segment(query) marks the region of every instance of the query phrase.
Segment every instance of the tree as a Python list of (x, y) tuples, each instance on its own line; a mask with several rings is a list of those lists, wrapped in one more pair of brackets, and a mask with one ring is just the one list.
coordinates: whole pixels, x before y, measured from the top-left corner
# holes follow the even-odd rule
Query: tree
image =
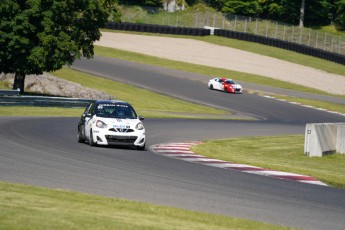
[(331, 22), (332, 18), (332, 14), (334, 6), (332, 0), (305, 0), (305, 11), (304, 24), (307, 26), (318, 26), (329, 25)]
[(256, 16), (272, 20), (276, 20), (291, 24), (299, 25), (315, 26), (326, 25), (330, 24), (335, 10), (335, 3), (343, 0), (208, 0), (209, 4), (224, 13), (229, 13), (238, 14), (246, 16)]
[(299, 27), (302, 27), (300, 28), (304, 27), (304, 22), (305, 6), (305, 0), (301, 0), (300, 14)]
[(336, 4), (336, 12), (335, 25), (337, 30), (341, 31), (345, 31), (345, 0), (338, 0)]
[(98, 0), (61, 0), (57, 1), (53, 0), (1, 0), (0, 7), (0, 72), (15, 74), (13, 89), (19, 88), (24, 93), (24, 86), (25, 76), (29, 74), (41, 74), (46, 71), (54, 71), (60, 69), (65, 65), (71, 65), (74, 61), (82, 56), (89, 58), (94, 56), (93, 45), (94, 41), (99, 40), (101, 35), (99, 28), (103, 27), (107, 21), (109, 14), (109, 5), (104, 4), (111, 1), (104, 0), (103, 2)]
[(262, 12), (260, 15), (260, 17), (267, 19), (278, 20), (280, 19), (279, 14), (282, 10), (281, 7), (282, 9), (281, 1), (279, 0), (258, 0), (262, 10)]
[(121, 16), (120, 9), (118, 4), (118, 0), (101, 0), (101, 3), (103, 7), (107, 10), (109, 14), (109, 18), (108, 19), (109, 21), (120, 22), (121, 20)]
[(261, 12), (261, 8), (258, 1), (256, 0), (210, 0), (209, 4), (214, 7), (216, 8), (224, 13), (238, 14), (239, 15), (252, 16), (259, 15)]

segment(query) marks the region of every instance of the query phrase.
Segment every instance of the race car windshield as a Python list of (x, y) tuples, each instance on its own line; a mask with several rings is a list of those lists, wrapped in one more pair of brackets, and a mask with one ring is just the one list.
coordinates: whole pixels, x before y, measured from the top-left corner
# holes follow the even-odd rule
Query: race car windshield
[(137, 115), (134, 110), (130, 105), (126, 104), (99, 104), (96, 109), (96, 115), (99, 117), (115, 118), (130, 119), (136, 119), (137, 117)]
[(226, 83), (229, 84), (237, 84), (235, 82), (231, 80), (227, 80)]

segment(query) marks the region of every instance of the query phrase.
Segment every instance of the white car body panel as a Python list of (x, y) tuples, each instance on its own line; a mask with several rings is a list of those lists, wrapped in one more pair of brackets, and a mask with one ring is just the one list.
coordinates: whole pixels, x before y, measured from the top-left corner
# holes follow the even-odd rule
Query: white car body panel
[(145, 117), (138, 116), (132, 106), (126, 102), (114, 100), (96, 100), (89, 104), (82, 115), (78, 125), (78, 142), (83, 144), (86, 140), (91, 146), (100, 145), (111, 145), (134, 146), (141, 150), (145, 150), (146, 139), (145, 132), (145, 128), (142, 121)]
[[(224, 88), (224, 84), (222, 84), (221, 78), (212, 78), (214, 79), (210, 79), (208, 83), (208, 87), (211, 89), (223, 91), (225, 91)], [(240, 84), (234, 83), (236, 84), (232, 84), (232, 85), (235, 90), (234, 94), (235, 93), (242, 93), (242, 86)], [(232, 79), (225, 79), (227, 80), (231, 80), (232, 82)]]
[[(128, 119), (110, 118), (98, 117), (95, 115), (85, 123), (85, 136), (89, 138), (90, 136), (90, 132), (92, 129), (92, 133), (93, 141), (98, 145), (112, 145), (107, 140), (106, 135), (110, 135), (116, 137), (138, 137), (134, 143), (135, 146), (144, 146), (145, 142), (145, 128), (141, 130), (136, 129), (136, 125), (142, 122), (138, 119)], [(96, 126), (96, 121), (102, 121), (108, 126), (105, 128), (100, 128)], [(115, 131), (110, 131), (110, 129), (117, 130)]]
[(213, 89), (218, 90), (223, 90), (223, 85), (219, 82), (219, 78), (213, 78), (215, 79), (211, 79), (208, 84), (209, 88), (210, 88), (212, 84), (213, 88)]

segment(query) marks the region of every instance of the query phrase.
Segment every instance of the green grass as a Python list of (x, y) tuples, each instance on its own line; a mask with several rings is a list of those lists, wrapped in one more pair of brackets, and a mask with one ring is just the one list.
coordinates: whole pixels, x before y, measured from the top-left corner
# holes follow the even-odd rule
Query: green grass
[(0, 89), (9, 89), (9, 87), (2, 81), (0, 81)]
[(336, 31), (335, 26), (332, 25), (318, 28), (300, 28), (299, 26), (289, 25), (275, 21), (249, 17), (236, 16), (232, 14), (225, 15), (202, 3), (201, 3), (188, 7), (184, 11), (168, 12), (157, 9), (152, 13), (152, 9), (148, 10), (138, 6), (121, 6), (120, 11), (122, 16), (120, 21), (126, 22), (165, 25), (183, 27), (200, 27), (209, 26), (222, 29), (248, 33), (282, 40), (313, 47), (318, 47), (327, 51), (345, 53), (344, 48), (341, 44), (341, 40), (345, 40), (343, 38), (339, 40), (339, 36), (344, 36), (344, 32)]
[(263, 45), (251, 42), (247, 42), (239, 40), (226, 38), (215, 36), (205, 36), (207, 37), (195, 38), (194, 39), (203, 41), (224, 46), (234, 48), (275, 58), (293, 63), (318, 69), (331, 73), (342, 75), (345, 77), (345, 66), (337, 63), (314, 57), (306, 55), (300, 54), (299, 53), (277, 48), (271, 46)]
[(319, 90), (294, 84), (287, 82), (281, 81), (266, 77), (235, 71), (223, 69), (188, 63), (155, 57), (147, 55), (116, 49), (105, 47), (96, 46), (95, 51), (96, 55), (122, 59), (134, 62), (146, 64), (180, 70), (212, 76), (230, 76), (228, 77), (240, 81), (249, 82), (264, 85), (280, 88), (288, 89), (292, 89), (297, 91), (328, 95), (327, 93)]
[(84, 86), (100, 90), (105, 92), (117, 98), (118, 99), (126, 101), (133, 105), (137, 112), (138, 113), (148, 117), (165, 117), (186, 118), (196, 117), (218, 116), (227, 116), (228, 112), (221, 110), (208, 107), (187, 102), (177, 99), (151, 92), (151, 91), (135, 87), (130, 85), (117, 82), (103, 78), (96, 77), (88, 74), (67, 68), (64, 68), (51, 74), (69, 81), (78, 83)]
[(182, 229), (206, 229), (245, 229), (249, 230), (253, 229), (288, 229), (288, 228), (247, 220), (203, 213), (189, 211), (181, 209), (148, 204), (146, 203), (104, 197), (73, 192), (41, 188), (24, 185), (0, 182), (0, 229), (99, 229)]
[(341, 104), (332, 103), (316, 100), (307, 99), (303, 98), (292, 97), (279, 95), (274, 95), (275, 98), (287, 100), (287, 101), (299, 103), (305, 105), (313, 106), (313, 107), (325, 109), (329, 111), (338, 112), (344, 114), (345, 114), (345, 106)]
[[(113, 30), (105, 29), (101, 31), (117, 33), (142, 34), (142, 35), (153, 36), (169, 37), (178, 38), (185, 38), (197, 40), (219, 45), (238, 49), (262, 55), (271, 57), (290, 62), (297, 64), (314, 68), (322, 70), (326, 72), (342, 75), (345, 77), (345, 65), (343, 65), (333, 62), (311, 56), (302, 54), (295, 52), (266, 45), (264, 45), (252, 42), (248, 42), (235, 39), (226, 38), (217, 36), (202, 36), (204, 37), (193, 36), (156, 34), (150, 33), (143, 33), (123, 31), (119, 31)], [(124, 59), (128, 58), (125, 53)], [(236, 70), (232, 72), (237, 73)], [(270, 78), (268, 79), (275, 80)]]
[(58, 117), (71, 117), (80, 116), (86, 108), (71, 108), (49, 107), (45, 107), (23, 106), (0, 106), (0, 116), (37, 116)]
[[(0, 229), (24, 229), (29, 227), (33, 229), (83, 229), (87, 228), (98, 229), (287, 229), (282, 227), (246, 220), (195, 212), (143, 203), (68, 192), (0, 182)], [(332, 155), (321, 158), (311, 158), (303, 155), (303, 136), (276, 136), (274, 137), (237, 138), (227, 140), (209, 141), (205, 144), (192, 148), (199, 153), (214, 158), (292, 172), (310, 175), (336, 187), (345, 188), (345, 157), (341, 155)], [(59, 77), (79, 83), (85, 86), (102, 90), (120, 99), (128, 101), (134, 105), (140, 114), (150, 117), (171, 117), (170, 112), (176, 112), (178, 117), (188, 117), (194, 114), (205, 114), (205, 116), (224, 115), (223, 111), (211, 109), (206, 107), (184, 102), (130, 86), (101, 78), (102, 79), (65, 68), (53, 74)], [(230, 75), (239, 80), (270, 85), (275, 87), (297, 89), (304, 92), (323, 93), (315, 90), (262, 77), (231, 71), (189, 64), (156, 58), (124, 51), (107, 49), (110, 54), (104, 55), (104, 50), (100, 47), (96, 47), (96, 53), (106, 56), (110, 56), (143, 63), (159, 65), (170, 68), (211, 75)], [(0, 112), (4, 116), (22, 115), (37, 116), (79, 116), (84, 109), (73, 109), (26, 107), (10, 107), (2, 106)], [(314, 60), (307, 65), (315, 65), (329, 72), (345, 73), (339, 66), (328, 67), (329, 61), (324, 64), (311, 64)], [(246, 45), (246, 49), (254, 50), (259, 53), (264, 52), (267, 47), (256, 50), (257, 44)], [(295, 57), (288, 57), (284, 54), (277, 54), (274, 47), (270, 55), (279, 55), (283, 58), (295, 59)], [(222, 44), (228, 46), (242, 47), (240, 43), (230, 40), (230, 44)], [(0, 80), (0, 88), (7, 88)], [(209, 41), (217, 44), (225, 41)], [(133, 92), (141, 96), (137, 97), (133, 96)], [(303, 62), (304, 56), (297, 62)], [(210, 40), (215, 38), (205, 37)]]
[[(98, 77), (68, 68), (64, 68), (51, 74), (69, 81), (78, 83), (86, 87), (97, 89), (105, 92), (121, 100), (131, 103), (138, 113), (146, 117), (155, 118), (211, 118), (215, 119), (219, 118), (234, 119), (238, 119), (231, 116), (230, 112), (196, 104), (184, 101), (174, 98), (158, 94), (144, 89)], [(80, 116), (84, 109), (82, 108), (75, 109), (71, 108), (43, 107), (17, 106), (12, 107), (8, 106), (1, 106), (0, 116)]]
[(304, 135), (289, 135), (287, 136), (248, 137), (244, 138), (234, 138), (218, 140), (207, 140), (203, 144), (193, 147), (192, 150), (197, 153), (212, 158), (219, 159), (231, 162), (247, 164), (270, 169), (295, 173), (312, 176), (332, 186), (345, 189), (345, 155), (339, 154), (334, 154), (321, 157), (312, 157), (304, 156)]

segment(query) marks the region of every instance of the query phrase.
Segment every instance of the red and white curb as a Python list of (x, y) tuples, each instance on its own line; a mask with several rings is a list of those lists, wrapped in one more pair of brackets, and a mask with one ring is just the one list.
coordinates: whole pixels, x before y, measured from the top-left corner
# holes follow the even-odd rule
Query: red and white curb
[(233, 163), (221, 160), (213, 159), (209, 158), (196, 154), (192, 150), (191, 152), (191, 147), (202, 143), (203, 142), (191, 142), (189, 143), (175, 143), (159, 144), (152, 147), (153, 152), (169, 157), (182, 160), (206, 165), (221, 168), (230, 170), (234, 170), (260, 175), (272, 177), (282, 179), (292, 180), (305, 183), (327, 186), (327, 184), (321, 182), (310, 176), (302, 175), (291, 173), (272, 170), (253, 166), (242, 164)]

